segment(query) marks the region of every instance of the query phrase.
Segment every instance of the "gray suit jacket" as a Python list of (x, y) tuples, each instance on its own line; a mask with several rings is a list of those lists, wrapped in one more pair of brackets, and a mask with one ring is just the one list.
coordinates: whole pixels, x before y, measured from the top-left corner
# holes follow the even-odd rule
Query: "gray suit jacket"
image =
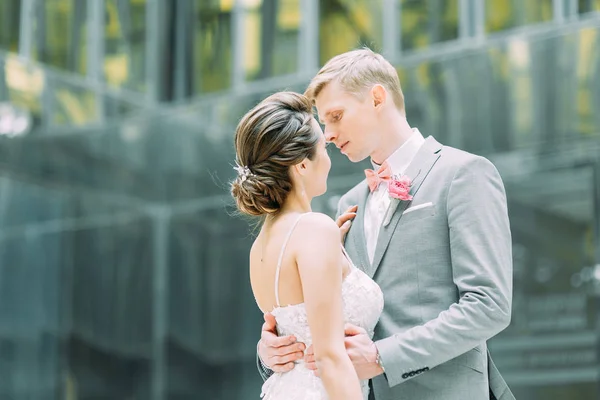
[(369, 190), (364, 180), (341, 198), (338, 213), (352, 205), (358, 205), (358, 213), (346, 238), (345, 246), (353, 261), (379, 284), (384, 294), (385, 302), (383, 313), (375, 330), (375, 339), (386, 373), (373, 379), (372, 385), (376, 400), (477, 400), (490, 398), (490, 390), (498, 400), (515, 399), (489, 357), (486, 341), (507, 327), (510, 321), (512, 293), (512, 264), (511, 237), (504, 186), (496, 168), (485, 158), (439, 144), (433, 137), (428, 137), (406, 172), (412, 181), (411, 189), (412, 201), (393, 200), (381, 226), (373, 262), (368, 261), (364, 231), (364, 212)]
[[(486, 341), (508, 326), (510, 321), (512, 293), (512, 269), (511, 238), (504, 187), (498, 172), (488, 160), (438, 143), (434, 138), (428, 137), (406, 172), (412, 181), (411, 190), (414, 199), (409, 202), (393, 200), (381, 227), (372, 265), (368, 260), (364, 231), (364, 212), (369, 191), (366, 181), (361, 182), (340, 199), (338, 214), (352, 205), (358, 205), (358, 213), (345, 240), (345, 246), (353, 261), (381, 286), (385, 300), (384, 310), (375, 330), (375, 338), (386, 373), (373, 379), (372, 383), (375, 400), (478, 400), (490, 398), (491, 391), (498, 400), (511, 400), (515, 398), (495, 367), (487, 350)], [(265, 379), (269, 373), (258, 364), (262, 375)]]

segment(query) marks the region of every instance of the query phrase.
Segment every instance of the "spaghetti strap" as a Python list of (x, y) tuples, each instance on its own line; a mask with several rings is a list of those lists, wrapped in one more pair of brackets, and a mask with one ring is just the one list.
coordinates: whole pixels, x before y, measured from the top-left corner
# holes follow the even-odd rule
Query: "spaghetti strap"
[(352, 260), (348, 254), (344, 246), (342, 245), (341, 244), (342, 251), (344, 255), (348, 261), (351, 267), (352, 268), (356, 268)]
[(286, 247), (289, 240), (293, 231), (303, 215), (305, 215), (305, 213), (300, 214), (292, 226), (285, 239), (279, 256), (277, 265), (276, 269), (275, 282), (275, 295), (276, 303), (277, 307), (280, 307), (278, 288), (279, 286), (279, 278), (281, 265)]

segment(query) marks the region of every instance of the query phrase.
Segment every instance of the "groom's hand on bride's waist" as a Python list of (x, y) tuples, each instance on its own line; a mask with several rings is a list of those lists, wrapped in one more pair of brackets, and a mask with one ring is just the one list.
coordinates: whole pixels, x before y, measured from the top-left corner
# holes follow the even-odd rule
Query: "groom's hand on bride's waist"
[(285, 372), (294, 368), (294, 361), (300, 360), (304, 355), (305, 343), (297, 342), (295, 336), (286, 336), (278, 337), (275, 330), (276, 324), (274, 316), (269, 313), (264, 313), (265, 322), (262, 327), (261, 338), (258, 347), (259, 356), (262, 362), (269, 368), (275, 372)]
[[(345, 345), (347, 353), (353, 363), (359, 379), (364, 380), (368, 380), (385, 372), (377, 362), (377, 355), (378, 351), (376, 346), (363, 328), (350, 324), (345, 324)], [(304, 358), (307, 368), (313, 371), (316, 376), (320, 376), (315, 361), (313, 347), (309, 345)]]

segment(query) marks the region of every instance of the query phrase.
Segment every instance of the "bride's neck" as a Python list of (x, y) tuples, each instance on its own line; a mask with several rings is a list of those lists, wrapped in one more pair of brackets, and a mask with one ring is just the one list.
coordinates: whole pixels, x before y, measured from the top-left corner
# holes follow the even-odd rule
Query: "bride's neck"
[(280, 210), (279, 215), (294, 213), (304, 213), (312, 211), (311, 204), (312, 199), (310, 198), (304, 193), (291, 192), (288, 196)]
[(309, 212), (312, 212), (311, 204), (310, 199), (297, 196), (290, 196), (285, 200), (284, 205), (280, 208), (279, 212), (273, 215), (267, 215), (263, 223), (263, 229), (269, 229), (272, 224), (281, 219), (289, 215), (294, 214), (301, 214)]

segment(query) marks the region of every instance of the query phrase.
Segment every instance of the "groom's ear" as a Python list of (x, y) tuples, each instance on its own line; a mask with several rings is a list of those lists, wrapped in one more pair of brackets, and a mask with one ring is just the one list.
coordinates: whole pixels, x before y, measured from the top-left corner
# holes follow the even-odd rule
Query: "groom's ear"
[(387, 96), (387, 92), (384, 87), (380, 84), (377, 84), (372, 87), (371, 92), (371, 96), (374, 108), (379, 108), (385, 103)]

